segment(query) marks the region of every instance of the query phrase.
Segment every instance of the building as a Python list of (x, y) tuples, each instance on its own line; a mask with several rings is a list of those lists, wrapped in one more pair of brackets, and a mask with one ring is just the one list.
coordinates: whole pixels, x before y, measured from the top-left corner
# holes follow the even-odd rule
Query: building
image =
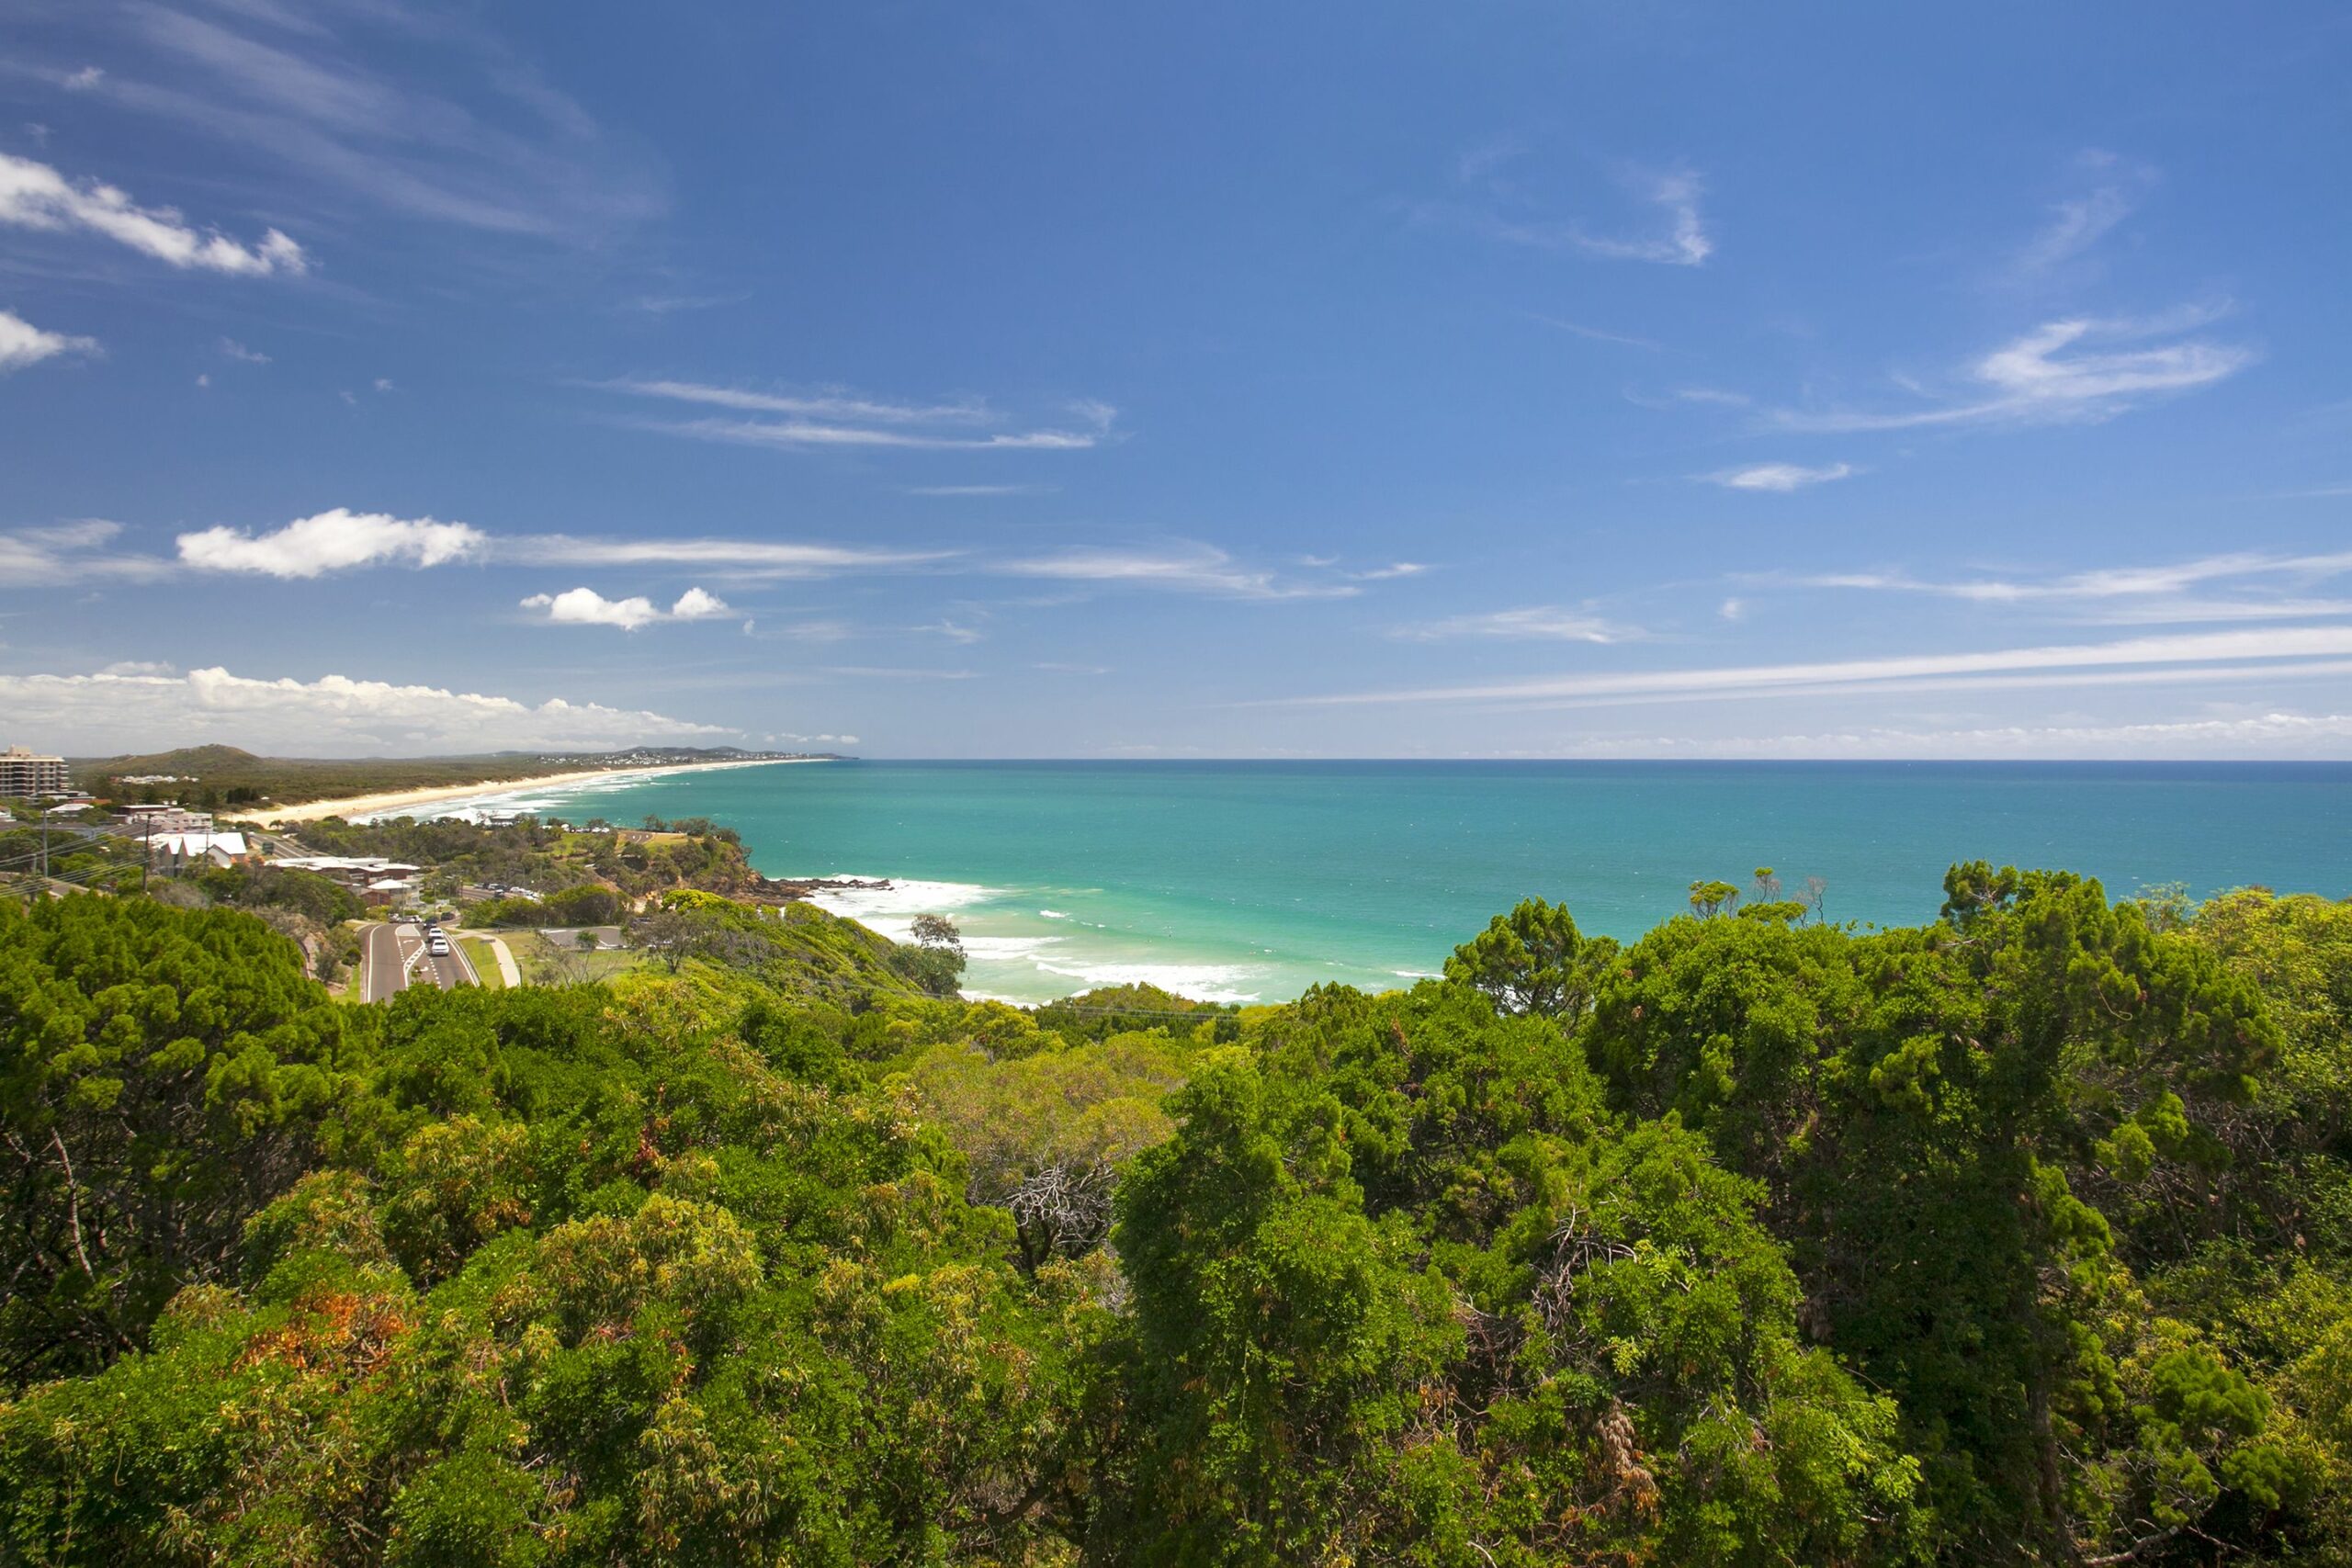
[(31, 797), (72, 793), (72, 787), (67, 764), (62, 757), (37, 754), (23, 747), (12, 745), (0, 753), (0, 796)]
[[(410, 889), (424, 868), (375, 856), (300, 855), (277, 857), (266, 863), (273, 866), (307, 871), (321, 874), (359, 892), (381, 891), (387, 897)], [(403, 885), (399, 887), (381, 887), (386, 883)]]
[(136, 805), (122, 807), (119, 813), (121, 829), (127, 835), (136, 837), (170, 834), (209, 834), (214, 828), (211, 813), (189, 811), (169, 805)]
[(224, 832), (193, 831), (157, 833), (147, 844), (156, 868), (174, 872), (207, 865), (224, 868), (254, 858), (243, 832)]

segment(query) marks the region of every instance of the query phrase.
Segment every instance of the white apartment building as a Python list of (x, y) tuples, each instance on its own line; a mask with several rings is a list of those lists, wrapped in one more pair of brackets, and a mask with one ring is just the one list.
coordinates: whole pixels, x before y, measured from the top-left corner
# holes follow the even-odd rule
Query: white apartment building
[(31, 797), (73, 793), (66, 761), (60, 756), (37, 754), (21, 746), (11, 745), (0, 753), (0, 796)]

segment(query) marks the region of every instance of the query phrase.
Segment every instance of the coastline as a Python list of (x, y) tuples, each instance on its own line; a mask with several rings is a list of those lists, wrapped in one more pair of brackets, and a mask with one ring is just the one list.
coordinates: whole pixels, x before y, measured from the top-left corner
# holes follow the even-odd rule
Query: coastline
[(820, 762), (831, 759), (813, 757), (736, 760), (614, 769), (599, 769), (385, 792), (307, 802), (277, 809), (259, 818), (279, 827), (312, 822), (330, 817), (379, 816), (401, 813), (405, 808), (503, 795), (530, 793), (602, 782), (630, 781), (682, 773)]

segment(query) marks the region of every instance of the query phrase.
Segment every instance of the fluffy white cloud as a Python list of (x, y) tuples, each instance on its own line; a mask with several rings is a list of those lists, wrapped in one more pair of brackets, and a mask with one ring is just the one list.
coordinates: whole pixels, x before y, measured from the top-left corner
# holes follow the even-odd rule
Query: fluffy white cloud
[(674, 603), (670, 613), (673, 619), (692, 620), (728, 617), (734, 613), (723, 600), (698, 587), (691, 587)]
[(1785, 493), (1815, 484), (1833, 481), (1851, 476), (1858, 470), (1843, 462), (1819, 467), (1807, 467), (1786, 463), (1772, 463), (1715, 472), (1699, 477), (1725, 488), (1751, 491)]
[(177, 536), (180, 560), (200, 570), (260, 574), (284, 579), (312, 579), (330, 571), (385, 562), (402, 562), (427, 568), (477, 554), (488, 537), (470, 525), (425, 519), (404, 520), (383, 513), (355, 513), (342, 507), (291, 522), (272, 533), (255, 535), (221, 525)]
[(0, 374), (6, 374), (63, 354), (96, 354), (100, 346), (94, 338), (62, 334), (35, 327), (12, 312), (0, 310)]
[(609, 626), (630, 631), (663, 620), (688, 621), (732, 617), (736, 613), (724, 601), (698, 587), (690, 588), (664, 613), (644, 594), (619, 599), (608, 599), (584, 585), (556, 594), (537, 593), (520, 601), (522, 608), (546, 610), (548, 624)]
[(96, 232), (175, 267), (244, 276), (299, 275), (308, 271), (309, 260), (300, 244), (276, 228), (267, 230), (260, 243), (248, 246), (215, 231), (199, 231), (188, 225), (175, 209), (139, 207), (119, 188), (96, 182), (74, 183), (50, 165), (0, 152), (0, 222), (49, 231), (81, 229)]
[(552, 697), (536, 706), (512, 698), (327, 675), (313, 681), (254, 679), (214, 667), (176, 675), (131, 673), (0, 675), (0, 709), (25, 729), (74, 754), (104, 754), (218, 741), (279, 755), (349, 755), (388, 751), (410, 754), (474, 752), (526, 748), (600, 749), (731, 735), (731, 728)]

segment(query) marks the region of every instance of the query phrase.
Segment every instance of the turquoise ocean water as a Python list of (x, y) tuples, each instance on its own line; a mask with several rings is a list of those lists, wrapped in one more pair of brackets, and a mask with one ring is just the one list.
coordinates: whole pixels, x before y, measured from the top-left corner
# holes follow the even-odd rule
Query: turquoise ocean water
[(560, 793), (482, 797), (582, 820), (706, 816), (739, 829), (757, 867), (770, 874), (892, 878), (891, 893), (839, 896), (829, 906), (895, 935), (927, 909), (954, 915), (967, 933), (971, 992), (1032, 1002), (1101, 984), (1146, 979), (1204, 999), (1284, 1000), (1320, 979), (1384, 989), (1438, 970), (1450, 948), (1529, 893), (1567, 902), (1583, 929), (1629, 939), (1683, 908), (1694, 878), (1747, 883), (1753, 867), (1770, 864), (1790, 889), (1819, 874), (1830, 919), (1908, 925), (1937, 915), (1943, 870), (1956, 858), (2072, 869), (2101, 878), (2114, 896), (2178, 881), (2199, 895), (2245, 884), (2352, 896), (2352, 764), (894, 762), (847, 762), (698, 771)]

